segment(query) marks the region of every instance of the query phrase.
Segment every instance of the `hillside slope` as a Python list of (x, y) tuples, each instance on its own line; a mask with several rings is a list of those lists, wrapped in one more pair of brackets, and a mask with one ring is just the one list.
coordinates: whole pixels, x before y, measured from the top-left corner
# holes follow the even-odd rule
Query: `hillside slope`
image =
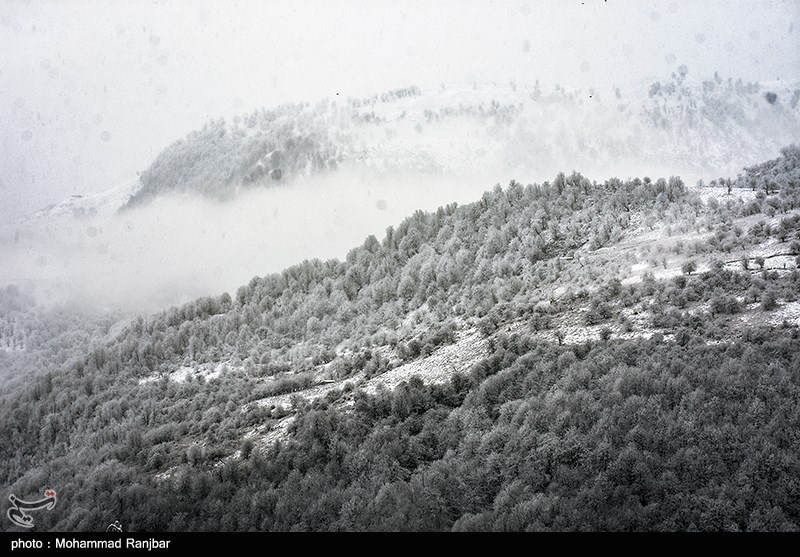
[(42, 528), (90, 530), (118, 519), (130, 530), (348, 530), (352, 529), (579, 530), (793, 530), (800, 525), (797, 446), (800, 421), (800, 272), (800, 193), (798, 148), (785, 148), (779, 158), (747, 171), (732, 187), (687, 188), (679, 178), (591, 181), (576, 173), (543, 184), (498, 186), (474, 203), (414, 214), (379, 240), (371, 236), (342, 261), (309, 261), (252, 281), (232, 295), (209, 297), (134, 322), (89, 354), (3, 395), (0, 414), (2, 497), (34, 493), (43, 485), (56, 486), (71, 502), (42, 516)]

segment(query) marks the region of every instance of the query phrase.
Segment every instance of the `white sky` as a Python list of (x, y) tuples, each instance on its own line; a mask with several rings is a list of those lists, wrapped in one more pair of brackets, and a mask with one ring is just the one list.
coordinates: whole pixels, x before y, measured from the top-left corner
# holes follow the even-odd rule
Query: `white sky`
[(103, 190), (137, 176), (165, 146), (211, 119), (291, 101), (312, 100), (337, 92), (344, 96), (366, 95), (413, 84), (421, 87), (463, 81), (531, 81), (575, 87), (627, 85), (666, 78), (681, 63), (688, 64), (690, 75), (705, 78), (718, 71), (722, 76), (762, 81), (800, 77), (800, 1), (770, 1), (615, 1), (370, 0), (366, 1), (189, 1), (99, 0), (32, 1), (0, 0), (0, 217), (16, 216), (72, 194)]

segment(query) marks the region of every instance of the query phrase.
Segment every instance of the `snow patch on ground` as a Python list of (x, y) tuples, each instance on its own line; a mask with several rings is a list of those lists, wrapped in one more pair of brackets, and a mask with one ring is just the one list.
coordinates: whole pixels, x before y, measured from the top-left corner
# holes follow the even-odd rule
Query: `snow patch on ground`
[(748, 202), (755, 199), (757, 192), (749, 188), (732, 188), (729, 195), (726, 187), (704, 185), (703, 187), (693, 186), (688, 187), (689, 191), (699, 196), (706, 204), (710, 199), (714, 199), (720, 203), (723, 204), (729, 201), (740, 202)]
[(772, 310), (768, 311), (761, 310), (759, 304), (752, 304), (747, 308), (752, 310), (742, 315), (742, 321), (749, 325), (757, 325), (780, 326), (785, 322), (793, 326), (800, 326), (800, 301), (784, 302), (778, 301), (778, 307)]
[(218, 364), (210, 364), (202, 365), (196, 368), (185, 366), (181, 366), (177, 369), (169, 373), (165, 374), (154, 373), (149, 376), (142, 378), (138, 381), (139, 385), (158, 381), (164, 379), (177, 383), (183, 383), (193, 378), (203, 378), (207, 381), (218, 377), (230, 367), (227, 363), (220, 363)]
[(403, 382), (417, 376), (427, 384), (437, 384), (446, 383), (455, 373), (467, 373), (473, 365), (488, 355), (488, 343), (479, 332), (475, 331), (457, 333), (456, 343), (440, 348), (428, 357), (405, 364), (367, 381), (363, 386), (363, 390), (371, 395), (378, 391), (379, 385), (391, 390)]
[(260, 406), (269, 407), (285, 410), (293, 409), (295, 405), (295, 400), (303, 400), (309, 403), (324, 397), (329, 393), (344, 388), (346, 383), (356, 384), (363, 380), (363, 373), (358, 373), (345, 380), (334, 381), (329, 383), (322, 383), (305, 390), (266, 397), (253, 403)]
[[(328, 383), (323, 383), (302, 391), (267, 397), (252, 403), (261, 406), (273, 407), (282, 411), (292, 410), (300, 401), (309, 402), (325, 397), (330, 392), (360, 389), (369, 394), (375, 394), (380, 388), (392, 389), (415, 376), (420, 378), (425, 384), (439, 384), (447, 382), (455, 373), (467, 374), (471, 367), (489, 354), (488, 342), (476, 329), (457, 331), (455, 343), (440, 348), (427, 357), (401, 365), (378, 376), (368, 379), (360, 372), (348, 378)], [(290, 425), (294, 420), (294, 416), (287, 416), (270, 425), (254, 428), (244, 437), (253, 439), (258, 448), (265, 448), (286, 437)], [(340, 399), (337, 404), (344, 407), (353, 405), (352, 397), (348, 396)]]
[(771, 323), (775, 325), (781, 324), (785, 321), (796, 326), (800, 326), (800, 301), (796, 301), (792, 302), (786, 302), (782, 304), (775, 310), (769, 314)]

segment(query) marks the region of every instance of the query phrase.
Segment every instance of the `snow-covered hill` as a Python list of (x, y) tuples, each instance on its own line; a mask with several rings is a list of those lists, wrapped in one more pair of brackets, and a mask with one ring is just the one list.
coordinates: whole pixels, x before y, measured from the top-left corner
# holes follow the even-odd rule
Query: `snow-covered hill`
[(288, 181), (294, 177), (335, 171), (342, 167), (388, 173), (407, 172), (481, 176), (490, 181), (505, 181), (510, 175), (526, 181), (548, 179), (558, 171), (576, 169), (600, 177), (681, 172), (690, 178), (736, 174), (742, 167), (775, 156), (780, 147), (800, 139), (800, 83), (790, 80), (762, 85), (717, 77), (702, 81), (689, 81), (684, 67), (670, 77), (634, 91), (567, 90), (558, 86), (547, 91), (536, 83), (456, 83), (421, 89), (413, 86), (362, 99), (326, 98), (315, 104), (301, 103), (258, 111), (228, 121), (216, 120), (167, 148), (141, 176), (141, 187), (128, 204), (132, 206), (167, 192), (190, 191), (226, 198), (243, 188)]

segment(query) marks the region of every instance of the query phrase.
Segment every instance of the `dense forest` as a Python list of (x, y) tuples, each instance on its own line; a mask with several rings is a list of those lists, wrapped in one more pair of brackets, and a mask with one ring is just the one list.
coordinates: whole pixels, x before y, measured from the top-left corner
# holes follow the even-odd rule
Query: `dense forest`
[[(414, 214), (379, 239), (371, 235), (342, 261), (307, 261), (276, 274), (255, 278), (232, 295), (210, 296), (132, 323), (109, 335), (110, 323), (95, 323), (82, 343), (60, 338), (60, 328), (39, 333), (21, 317), (30, 301), (18, 290), (1, 291), (4, 347), (79, 347), (23, 383), (4, 388), (0, 405), (0, 496), (30, 496), (46, 486), (59, 490), (59, 506), (37, 516), (37, 529), (97, 530), (118, 519), (130, 530), (796, 530), (800, 524), (800, 433), (800, 329), (788, 316), (800, 290), (800, 149), (791, 145), (776, 158), (708, 188), (688, 188), (680, 178), (592, 181), (575, 172), (542, 184), (497, 186), (474, 203)], [(393, 388), (360, 389), (364, 378), (379, 378), (453, 343), (459, 332), (476, 330), (487, 348), (484, 357), (436, 384), (415, 376)], [(333, 382), (325, 397), (304, 399), (303, 389)], [(287, 433), (269, 443), (258, 436), (286, 423)], [(291, 405), (258, 403), (293, 392)], [(212, 369), (175, 380), (175, 369)], [(628, 271), (642, 260), (647, 269), (632, 281)], [(578, 339), (574, 324), (592, 334)], [(24, 358), (7, 349), (0, 357)]]

